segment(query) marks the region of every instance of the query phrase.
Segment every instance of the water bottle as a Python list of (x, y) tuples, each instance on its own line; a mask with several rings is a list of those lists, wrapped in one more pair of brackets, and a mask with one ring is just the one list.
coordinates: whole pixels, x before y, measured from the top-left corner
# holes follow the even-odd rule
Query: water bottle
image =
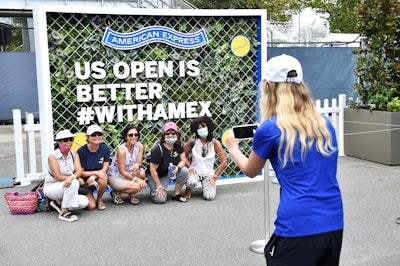
[(176, 166), (171, 163), (170, 162), (168, 169), (168, 176), (170, 179), (171, 180), (175, 180), (176, 176), (174, 173), (171, 172), (174, 171), (176, 168)]

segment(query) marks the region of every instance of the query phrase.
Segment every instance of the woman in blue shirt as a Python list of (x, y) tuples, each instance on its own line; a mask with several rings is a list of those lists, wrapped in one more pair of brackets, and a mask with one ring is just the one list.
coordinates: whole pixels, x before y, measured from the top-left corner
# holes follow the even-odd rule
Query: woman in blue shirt
[(338, 152), (335, 131), (329, 120), (317, 112), (316, 108), (309, 91), (303, 80), (302, 68), (298, 60), (288, 55), (282, 55), (270, 59), (267, 63), (265, 77), (261, 84), (262, 95), (261, 106), (263, 123), (256, 130), (251, 154), (248, 158), (240, 151), (237, 140), (232, 133), (227, 137), (226, 144), (228, 150), (243, 173), (250, 177), (256, 176), (269, 158), (281, 186), (281, 195), (275, 222), (275, 230), (265, 248), (265, 255), (268, 265), (338, 265), (342, 242), (343, 226), (343, 210), (341, 194), (336, 176)]

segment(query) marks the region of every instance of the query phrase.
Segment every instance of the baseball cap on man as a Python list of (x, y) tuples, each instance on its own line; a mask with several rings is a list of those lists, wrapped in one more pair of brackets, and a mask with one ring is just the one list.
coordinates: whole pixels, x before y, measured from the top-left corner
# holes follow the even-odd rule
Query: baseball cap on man
[(101, 128), (97, 125), (96, 124), (89, 126), (86, 132), (86, 134), (90, 136), (91, 135), (96, 132), (100, 132), (101, 133), (103, 132)]
[[(303, 74), (301, 65), (299, 61), (295, 58), (286, 54), (282, 54), (282, 55), (274, 57), (269, 60), (266, 65), (266, 70), (264, 75), (264, 79), (274, 82), (288, 82), (301, 83), (303, 80)], [(288, 77), (288, 73), (293, 70), (297, 73), (297, 77)]]
[(178, 131), (178, 129), (177, 125), (173, 122), (167, 122), (163, 127), (163, 132), (168, 132), (166, 131), (171, 130)]
[(75, 137), (75, 134), (73, 134), (69, 131), (71, 130), (66, 129), (65, 130), (59, 131), (56, 135), (55, 140), (58, 140), (66, 138)]

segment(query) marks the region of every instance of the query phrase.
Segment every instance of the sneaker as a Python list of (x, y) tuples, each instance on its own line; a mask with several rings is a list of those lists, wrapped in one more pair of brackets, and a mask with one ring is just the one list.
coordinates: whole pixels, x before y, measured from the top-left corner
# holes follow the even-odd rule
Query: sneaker
[(400, 217), (397, 217), (395, 220), (396, 223), (399, 224), (400, 224)]
[(61, 205), (57, 203), (59, 202), (55, 201), (51, 201), (50, 204), (60, 215), (61, 213)]
[(70, 222), (78, 220), (78, 217), (72, 213), (68, 210), (64, 211), (64, 212), (59, 214), (58, 218), (61, 220)]

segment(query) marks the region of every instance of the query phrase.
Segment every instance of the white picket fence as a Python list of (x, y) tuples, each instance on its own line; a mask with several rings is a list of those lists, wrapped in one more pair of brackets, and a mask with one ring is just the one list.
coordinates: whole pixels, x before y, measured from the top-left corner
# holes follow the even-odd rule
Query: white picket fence
[[(35, 138), (35, 132), (40, 132), (41, 128), (40, 124), (35, 124), (33, 114), (31, 113), (27, 113), (26, 118), (26, 124), (22, 127), (21, 111), (18, 109), (14, 109), (13, 112), (14, 137), (15, 143), (16, 169), (17, 176), (15, 181), (20, 181), (23, 186), (31, 183), (31, 181), (36, 181), (45, 173), (37, 172)], [(321, 108), (321, 100), (316, 100), (316, 106), (320, 113), (322, 113), (330, 119), (337, 133), (339, 155), (344, 156), (344, 109), (346, 106), (346, 94), (339, 94), (338, 99), (334, 98), (330, 101), (326, 98), (323, 102), (323, 106)], [(24, 130), (27, 135), (26, 139), (28, 159), (28, 173), (25, 174), (23, 144), (23, 139), (22, 134)], [(47, 161), (47, 158), (42, 158), (43, 171), (47, 171), (44, 166)]]

